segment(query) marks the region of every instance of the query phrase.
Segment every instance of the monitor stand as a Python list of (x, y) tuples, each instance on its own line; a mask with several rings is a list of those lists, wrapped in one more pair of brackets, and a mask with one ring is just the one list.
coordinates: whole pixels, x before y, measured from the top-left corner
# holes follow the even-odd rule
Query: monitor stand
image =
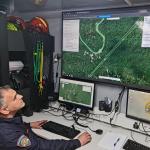
[(74, 106), (72, 105), (60, 103), (60, 105), (64, 107), (66, 110), (71, 111), (74, 109)]

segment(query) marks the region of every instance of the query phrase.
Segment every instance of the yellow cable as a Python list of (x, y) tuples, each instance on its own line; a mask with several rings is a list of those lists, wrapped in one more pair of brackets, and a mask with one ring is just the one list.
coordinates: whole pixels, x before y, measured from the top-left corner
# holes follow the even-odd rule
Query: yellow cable
[(40, 60), (41, 58), (40, 65), (40, 75), (39, 88), (39, 94), (42, 95), (43, 89), (42, 81), (43, 79), (43, 42), (42, 44), (41, 48), (40, 52), (41, 50), (41, 55)]

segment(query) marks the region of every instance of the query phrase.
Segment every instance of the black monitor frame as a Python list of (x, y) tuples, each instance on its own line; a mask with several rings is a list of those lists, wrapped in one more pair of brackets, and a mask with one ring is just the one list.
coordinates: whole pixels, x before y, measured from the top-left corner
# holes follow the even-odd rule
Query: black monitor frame
[[(124, 7), (120, 8), (102, 9), (96, 9), (78, 10), (73, 10), (63, 11), (62, 16), (62, 23), (63, 25), (63, 20), (68, 18), (69, 19), (73, 17), (77, 19), (84, 15), (83, 18), (90, 14), (95, 15), (99, 13), (99, 14), (103, 16), (103, 15), (107, 17), (108, 13), (109, 15), (110, 13), (111, 17), (123, 17), (130, 16), (130, 15), (134, 17), (139, 16), (148, 16), (150, 11), (150, 6), (137, 6), (135, 7)], [(125, 83), (113, 80), (105, 79), (96, 79), (86, 78), (86, 79), (87, 81), (97, 83), (99, 84), (100, 83), (115, 85), (122, 86), (120, 87), (124, 86), (130, 88), (135, 88), (143, 90), (150, 90), (150, 87), (146, 85), (142, 85), (134, 84)], [(79, 77), (69, 77), (68, 75), (64, 75), (63, 72), (63, 71), (61, 68), (61, 76), (64, 78), (75, 78), (79, 80), (84, 80), (85, 78)], [(63, 40), (61, 41), (62, 53), (62, 58), (63, 56)], [(63, 26), (62, 28), (62, 39), (63, 37)], [(62, 67), (63, 69), (63, 59), (62, 61)]]
[(59, 96), (58, 98), (58, 102), (61, 104), (64, 104), (66, 107), (67, 108), (71, 109), (69, 110), (73, 109), (77, 109), (78, 108), (82, 110), (80, 111), (84, 110), (82, 111), (87, 110), (93, 110), (94, 106), (95, 94), (95, 86), (94, 82), (90, 82), (89, 80), (81, 79), (80, 80), (76, 78), (71, 78), (67, 77), (69, 78), (65, 77), (67, 78), (61, 77), (59, 80), (59, 85), (58, 92), (60, 89), (60, 80), (63, 79), (71, 80), (81, 82), (92, 83), (94, 86), (93, 93), (92, 102), (92, 106), (90, 107), (78, 104), (70, 102), (64, 101), (59, 100)]
[[(143, 90), (135, 88), (128, 88), (127, 91), (127, 96), (126, 109), (126, 117), (129, 118), (134, 119), (141, 122), (150, 123), (150, 119), (148, 120), (147, 120), (143, 118), (139, 118), (138, 116), (136, 117), (129, 114), (128, 115), (128, 110), (129, 106), (128, 108), (129, 104), (128, 106), (129, 98), (129, 91), (132, 90), (133, 90), (141, 92), (145, 92), (150, 94), (150, 91), (148, 90)], [(136, 107), (136, 106), (135, 105), (135, 107)]]

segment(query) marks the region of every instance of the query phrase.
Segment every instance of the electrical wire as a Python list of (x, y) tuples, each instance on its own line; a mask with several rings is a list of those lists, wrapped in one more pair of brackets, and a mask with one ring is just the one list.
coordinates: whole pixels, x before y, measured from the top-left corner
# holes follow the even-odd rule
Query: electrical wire
[(142, 125), (143, 131), (144, 131), (146, 135), (145, 140), (145, 142), (149, 142), (150, 140), (148, 140), (148, 137), (150, 137), (150, 134), (147, 133), (150, 131), (146, 131), (144, 127), (143, 122), (141, 123)]
[(55, 75), (56, 79), (55, 85), (54, 90), (55, 92), (56, 90), (56, 89), (59, 77), (58, 79), (58, 69), (60, 64), (60, 60), (58, 58), (58, 61), (56, 69), (56, 77)]
[(111, 126), (113, 126), (112, 121), (113, 120), (116, 113), (114, 110), (114, 113), (112, 117), (110, 118), (110, 122), (109, 122)]
[[(143, 124), (143, 122), (139, 122), (139, 129), (141, 132), (145, 132), (147, 135), (150, 131), (150, 130), (145, 130), (145, 128)], [(140, 125), (142, 125), (143, 131), (141, 128), (140, 130)], [(150, 135), (149, 134), (149, 136), (150, 136)]]
[(61, 105), (60, 104), (58, 108), (57, 108), (50, 106), (49, 107), (53, 108), (53, 111), (56, 112), (63, 110), (61, 109)]
[(115, 103), (114, 109), (115, 109), (113, 116), (110, 118), (110, 124), (112, 127), (112, 120), (114, 119), (115, 115), (121, 107), (122, 97), (123, 99), (124, 92), (126, 88), (124, 86), (123, 88), (119, 94), (119, 95)]
[[(73, 119), (73, 114), (69, 112), (66, 112), (64, 110), (62, 111), (62, 115), (66, 120), (69, 120), (69, 121), (75, 120)], [(71, 116), (67, 116), (67, 114), (71, 114)], [(65, 113), (64, 112), (65, 112)]]
[(63, 114), (59, 115), (54, 114), (49, 111), (43, 110), (43, 112), (46, 112), (54, 116), (61, 117), (59, 116), (63, 116), (61, 115)]
[[(65, 110), (64, 107), (62, 110), (61, 108), (62, 106), (61, 105), (57, 108), (55, 108), (51, 106), (49, 106), (50, 110), (44, 110), (44, 112), (47, 112), (54, 116), (61, 116), (65, 118), (67, 120), (72, 121), (73, 119), (73, 113)], [(56, 115), (50, 112), (50, 111), (57, 112), (61, 111), (61, 115)], [(67, 114), (72, 114), (69, 116), (67, 116)]]
[(82, 121), (83, 121), (88, 119), (90, 115), (90, 113), (84, 114), (83, 115), (79, 113), (75, 113), (80, 117), (78, 119)]
[[(83, 127), (84, 129), (86, 128), (92, 131), (93, 132), (97, 133), (98, 135), (97, 130), (94, 130), (89, 127), (88, 124), (83, 124), (78, 122), (78, 120), (82, 120), (81, 117), (85, 117), (84, 121), (85, 120), (89, 117), (90, 114), (91, 116), (90, 112), (88, 116), (83, 116), (82, 114), (76, 113), (74, 114), (72, 110), (72, 112), (68, 111), (65, 110), (65, 107), (62, 108), (64, 109), (60, 108), (63, 106), (61, 105), (57, 108), (55, 108), (51, 106), (49, 106), (51, 110), (45, 110), (43, 111), (51, 114), (51, 115), (59, 117), (61, 116), (65, 118), (66, 120), (70, 121), (74, 120), (76, 125)], [(141, 123), (142, 125), (143, 130), (140, 131), (145, 131), (143, 132), (147, 133), (148, 136), (150, 136), (147, 132), (150, 132), (150, 131), (146, 131), (142, 122), (140, 122), (139, 125), (139, 127)], [(52, 112), (49, 111), (57, 112), (61, 111), (63, 113), (60, 115), (53, 114)], [(133, 141), (136, 141), (133, 136), (133, 132), (131, 129), (131, 137)], [(145, 142), (149, 142), (150, 140), (145, 139)], [(70, 114), (70, 116), (68, 116), (66, 115)], [(115, 113), (114, 114), (112, 118), (114, 117)], [(95, 113), (94, 115), (96, 115)]]
[(147, 134), (146, 135), (150, 136), (148, 133), (149, 132), (150, 132), (150, 131), (147, 131), (146, 131), (144, 126), (142, 121), (141, 125), (142, 124), (143, 131)]
[(131, 137), (133, 141), (136, 141), (133, 136), (133, 131), (131, 129)]
[(73, 115), (73, 118), (76, 124), (82, 127), (87, 128), (88, 128), (88, 125), (83, 124), (78, 122), (79, 116), (78, 117), (75, 113), (75, 115)]
[(145, 142), (149, 142), (150, 140), (148, 140), (148, 137), (150, 137), (150, 134), (149, 136), (148, 131), (146, 131), (144, 127), (143, 122), (142, 123), (142, 127), (146, 135), (145, 140)]
[(115, 103), (119, 102), (118, 103), (118, 110), (117, 111), (121, 108), (121, 104), (124, 93), (124, 92), (126, 88), (124, 86), (123, 88), (119, 94), (119, 95), (116, 102)]
[(90, 113), (90, 115), (95, 116), (100, 116), (98, 117), (104, 116), (108, 116), (112, 114), (115, 109), (115, 106), (110, 113), (106, 114), (100, 114)]

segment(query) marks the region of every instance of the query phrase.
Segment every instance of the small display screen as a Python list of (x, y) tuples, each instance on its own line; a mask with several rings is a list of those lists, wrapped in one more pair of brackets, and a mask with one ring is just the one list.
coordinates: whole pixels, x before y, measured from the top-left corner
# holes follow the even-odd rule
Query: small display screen
[(127, 112), (126, 110), (127, 117), (129, 117), (142, 121), (146, 122), (150, 122), (150, 93), (148, 92), (141, 91), (137, 90), (129, 89), (128, 92), (127, 108)]
[(93, 103), (94, 89), (94, 83), (87, 82), (69, 79), (60, 78), (62, 79), (60, 79), (59, 96), (59, 101), (64, 102), (66, 102), (72, 104), (86, 107), (91, 108), (93, 107)]

